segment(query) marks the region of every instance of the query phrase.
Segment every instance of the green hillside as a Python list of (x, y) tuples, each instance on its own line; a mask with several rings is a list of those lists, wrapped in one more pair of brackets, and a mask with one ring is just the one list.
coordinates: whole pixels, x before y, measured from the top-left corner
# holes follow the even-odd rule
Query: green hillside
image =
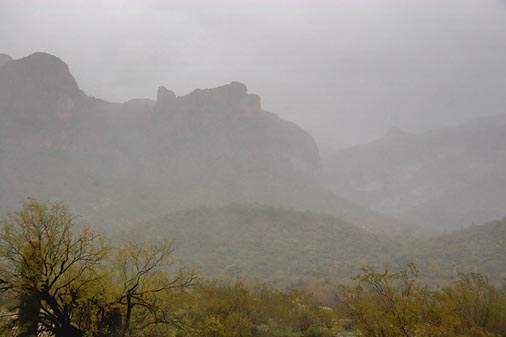
[(506, 217), (501, 220), (495, 221), (482, 225), (478, 225), (429, 240), (420, 240), (415, 243), (405, 247), (401, 258), (397, 259), (397, 263), (414, 262), (424, 274), (430, 275), (432, 279), (445, 279), (460, 272), (475, 272), (484, 274), (497, 281), (503, 281), (506, 277)]
[(414, 261), (427, 282), (447, 281), (460, 272), (477, 272), (489, 275), (491, 279), (497, 281), (506, 278), (506, 219), (436, 237), (393, 238), (374, 234), (334, 217), (311, 212), (305, 212), (265, 206), (236, 204), (217, 208), (202, 208), (173, 212), (168, 215), (131, 228), (116, 237), (129, 237), (145, 241), (167, 239), (174, 241), (177, 254), (186, 265), (195, 267), (206, 275), (217, 276), (229, 276), (237, 274), (269, 280), (279, 285), (293, 285), (313, 279), (331, 278), (335, 281), (348, 279), (360, 271), (362, 267), (371, 266), (378, 270), (386, 269), (399, 270)]
[(323, 275), (347, 277), (356, 272), (365, 264), (380, 265), (380, 258), (393, 248), (391, 240), (365, 231), (333, 217), (314, 213), (261, 206), (230, 205), (218, 208), (202, 208), (185, 211), (179, 211), (133, 228), (127, 235), (143, 240), (170, 239), (175, 241), (177, 255), (181, 257), (184, 263), (194, 266), (209, 275), (239, 274), (266, 279), (285, 284), (303, 279), (318, 278)]

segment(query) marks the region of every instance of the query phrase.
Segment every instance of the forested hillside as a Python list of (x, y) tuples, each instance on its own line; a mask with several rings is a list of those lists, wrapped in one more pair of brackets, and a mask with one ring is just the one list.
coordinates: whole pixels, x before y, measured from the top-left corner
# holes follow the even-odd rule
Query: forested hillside
[(267, 279), (282, 287), (305, 283), (311, 280), (334, 278), (344, 280), (357, 273), (365, 266), (373, 266), (377, 269), (387, 268), (393, 270), (398, 270), (410, 263), (415, 263), (423, 274), (425, 283), (432, 284), (441, 281), (445, 282), (461, 273), (472, 272), (486, 274), (495, 282), (501, 282), (505, 276), (506, 265), (502, 257), (506, 255), (506, 221), (502, 220), (435, 237), (428, 236), (418, 237), (375, 235), (332, 216), (263, 206), (236, 205), (217, 208), (202, 208), (175, 212), (116, 234), (117, 238), (126, 237), (146, 240), (167, 239), (174, 240), (179, 256), (185, 264), (194, 266), (206, 274), (217, 276), (230, 276), (236, 274), (254, 278)]
[(186, 265), (193, 265), (206, 274), (220, 276), (237, 274), (276, 282), (282, 286), (327, 276), (346, 278), (359, 271), (364, 264), (371, 264), (382, 266), (381, 258), (395, 247), (393, 241), (384, 236), (371, 234), (362, 229), (330, 216), (313, 213), (262, 206), (249, 206), (237, 204), (219, 208), (202, 208), (185, 211), (179, 211), (132, 228), (127, 237), (150, 241), (162, 238), (174, 240), (178, 254)]
[(464, 230), (458, 230), (452, 233), (428, 240), (420, 240), (406, 248), (405, 255), (400, 262), (413, 262), (421, 269), (426, 276), (430, 275), (432, 279), (447, 280), (449, 275), (455, 275), (460, 272), (474, 272), (491, 276), (497, 282), (502, 282), (506, 277), (506, 234), (506, 218), (481, 225), (476, 225)]

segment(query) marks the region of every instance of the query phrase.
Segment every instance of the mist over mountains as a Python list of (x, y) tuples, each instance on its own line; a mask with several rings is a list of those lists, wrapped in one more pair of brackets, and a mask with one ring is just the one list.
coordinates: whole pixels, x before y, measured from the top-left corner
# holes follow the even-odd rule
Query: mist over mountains
[[(459, 126), (418, 134), (409, 134), (394, 128), (381, 140), (336, 152), (322, 161), (313, 137), (298, 126), (262, 109), (259, 96), (249, 93), (243, 83), (235, 82), (212, 89), (197, 89), (184, 96), (178, 96), (163, 86), (158, 89), (157, 100), (133, 99), (123, 103), (112, 103), (86, 95), (79, 87), (66, 64), (55, 56), (43, 53), (35, 53), (17, 61), (4, 54), (0, 57), (0, 147), (2, 157), (0, 172), (4, 180), (0, 197), (2, 211), (12, 210), (27, 195), (48, 199), (65, 199), (91, 221), (104, 225), (141, 222), (173, 210), (225, 205), (231, 203), (261, 204), (327, 213), (376, 232), (411, 228), (410, 222), (427, 227), (459, 228), (496, 219), (504, 215), (506, 168), (506, 121), (504, 116), (480, 118)], [(381, 214), (391, 215), (400, 221)]]
[(323, 167), (322, 183), (336, 193), (368, 208), (430, 227), (451, 230), (491, 221), (503, 217), (506, 211), (506, 114), (488, 117), (481, 117), (451, 128), (439, 129), (420, 134), (410, 134), (394, 128), (385, 137), (369, 144), (353, 147), (336, 153), (325, 159)]
[(91, 221), (100, 225), (135, 223), (166, 214), (170, 210), (235, 203), (264, 204), (330, 213), (361, 226), (380, 229), (400, 226), (401, 222), (365, 209), (336, 196), (319, 185), (317, 176), (322, 163), (313, 137), (296, 125), (262, 109), (259, 96), (247, 93), (246, 85), (236, 82), (215, 89), (196, 90), (185, 96), (178, 97), (165, 87), (159, 87), (157, 100), (134, 99), (124, 103), (113, 103), (88, 96), (81, 90), (64, 62), (50, 54), (36, 53), (22, 59), (10, 61), (0, 68), (0, 139), (2, 159), (0, 166), (0, 175), (7, 178), (2, 186), (1, 203), (4, 212), (13, 208), (28, 194), (39, 198), (65, 200)]
[[(114, 103), (90, 96), (81, 90), (66, 64), (57, 57), (44, 53), (35, 53), (16, 61), (2, 55), (0, 70), (0, 211), (6, 213), (16, 209), (23, 198), (33, 196), (40, 199), (63, 200), (81, 215), (81, 220), (124, 237), (155, 239), (175, 239), (183, 261), (213, 275), (239, 270), (251, 275), (283, 283), (327, 275), (347, 277), (366, 264), (396, 268), (416, 260), (428, 277), (444, 279), (453, 272), (470, 270), (484, 271), (496, 279), (503, 276), (499, 256), (504, 252), (504, 220), (481, 226), (471, 226), (504, 217), (506, 183), (506, 119), (502, 116), (480, 118), (458, 126), (413, 135), (396, 128), (375, 142), (338, 151), (322, 159), (313, 137), (299, 126), (262, 109), (260, 96), (249, 93), (245, 84), (236, 81), (213, 89), (197, 89), (182, 97), (163, 86), (158, 88), (157, 99), (132, 99), (124, 103)], [(406, 238), (405, 234), (436, 233), (470, 226), (468, 230), (433, 239)], [(462, 246), (478, 247), (470, 252)]]
[(115, 0), (0, 1), (0, 310), (0, 337), (415, 337), (506, 337), (506, 30), (506, 0), (472, 0), (213, 1)]

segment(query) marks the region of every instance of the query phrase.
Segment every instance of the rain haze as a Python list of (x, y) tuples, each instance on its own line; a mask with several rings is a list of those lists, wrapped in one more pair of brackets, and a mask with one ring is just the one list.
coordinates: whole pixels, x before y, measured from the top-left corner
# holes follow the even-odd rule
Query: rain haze
[(417, 337), (506, 336), (506, 0), (0, 0), (0, 337)]
[(234, 81), (245, 83), (250, 92), (261, 95), (263, 108), (297, 123), (310, 132), (325, 151), (377, 139), (395, 125), (406, 131), (420, 131), (463, 122), (474, 116), (505, 113), (506, 94), (506, 5), (500, 0), (436, 0), (220, 1), (0, 1), (0, 51), (18, 59), (36, 51), (43, 51), (60, 57), (67, 63), (80, 86), (88, 94), (107, 100), (120, 102), (136, 97), (156, 98), (156, 88), (162, 84), (182, 96), (197, 88), (210, 88)]

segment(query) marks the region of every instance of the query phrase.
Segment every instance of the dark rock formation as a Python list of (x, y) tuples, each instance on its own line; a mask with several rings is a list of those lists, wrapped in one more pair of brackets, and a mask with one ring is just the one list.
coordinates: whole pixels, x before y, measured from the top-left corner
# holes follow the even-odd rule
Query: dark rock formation
[(176, 100), (177, 99), (176, 95), (165, 87), (161, 85), (158, 89), (157, 98), (157, 105), (160, 106), (168, 107), (172, 105)]

